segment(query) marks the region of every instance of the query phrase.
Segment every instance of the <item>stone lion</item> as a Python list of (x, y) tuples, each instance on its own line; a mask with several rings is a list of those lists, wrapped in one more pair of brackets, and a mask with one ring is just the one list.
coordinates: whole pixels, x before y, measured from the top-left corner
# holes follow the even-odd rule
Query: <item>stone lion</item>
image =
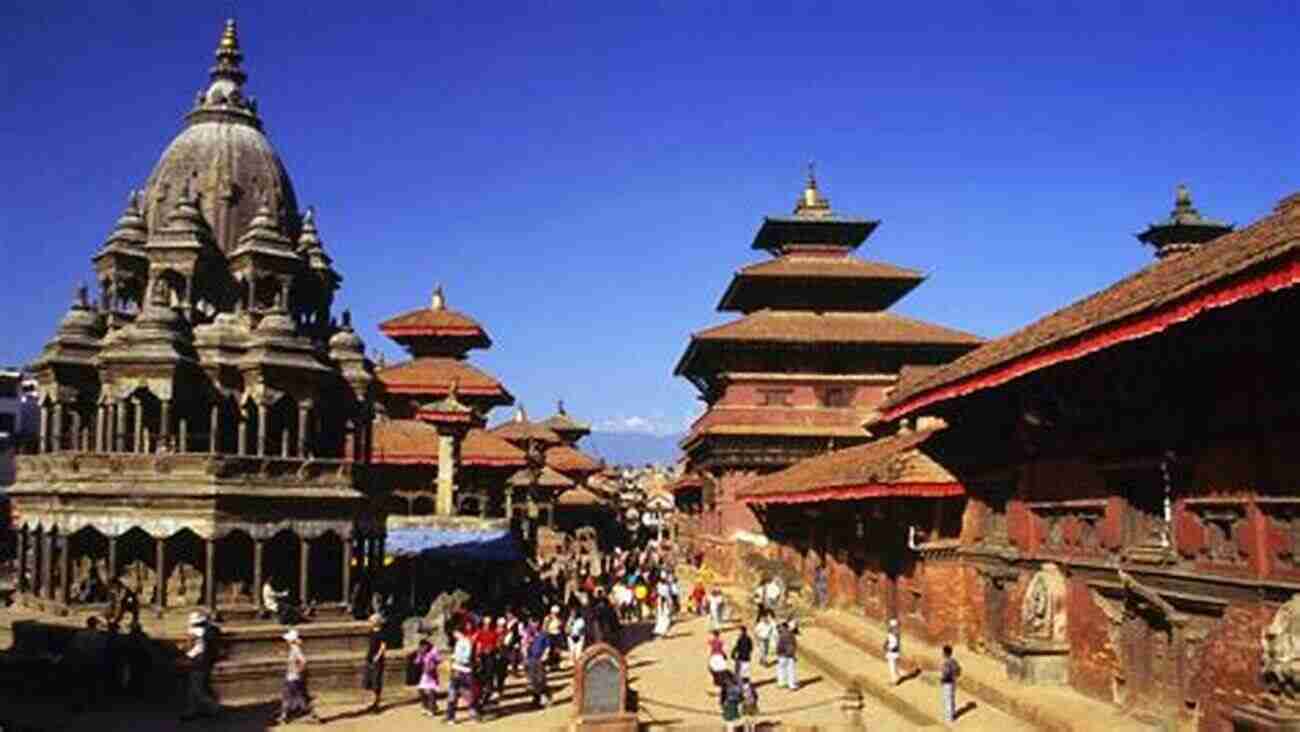
[(1300, 595), (1296, 595), (1278, 609), (1271, 623), (1262, 630), (1261, 636), (1263, 677), (1266, 682), (1291, 696), (1300, 688)]

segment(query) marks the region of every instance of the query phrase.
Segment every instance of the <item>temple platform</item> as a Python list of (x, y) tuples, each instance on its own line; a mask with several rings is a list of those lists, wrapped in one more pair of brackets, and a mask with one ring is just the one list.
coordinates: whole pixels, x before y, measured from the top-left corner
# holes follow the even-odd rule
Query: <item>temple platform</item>
[[(212, 689), (222, 704), (243, 705), (279, 699), (285, 665), (286, 648), (282, 636), (287, 626), (258, 619), (251, 610), (247, 613), (222, 611), (221, 632), (224, 658), (215, 665), (212, 677)], [(0, 610), (0, 654), (14, 669), (45, 667), (21, 682), (30, 684), (57, 683), (57, 663), (75, 632), (85, 627), (85, 618), (95, 614), (93, 606), (76, 606), (75, 611), (51, 612), (43, 609), (17, 605)], [(368, 622), (351, 620), (338, 610), (295, 626), (302, 638), (304, 652), (309, 659), (313, 688), (322, 692), (358, 689), (366, 658), (369, 632)], [(142, 615), (140, 633), (111, 635), (118, 657), (139, 659), (137, 666), (148, 670), (149, 687), (170, 690), (180, 683), (183, 653), (188, 644), (188, 612), (172, 611), (160, 618)], [(404, 680), (405, 656), (400, 648), (392, 649), (386, 668), (386, 686), (400, 686)], [(400, 644), (400, 637), (393, 636), (391, 644)]]

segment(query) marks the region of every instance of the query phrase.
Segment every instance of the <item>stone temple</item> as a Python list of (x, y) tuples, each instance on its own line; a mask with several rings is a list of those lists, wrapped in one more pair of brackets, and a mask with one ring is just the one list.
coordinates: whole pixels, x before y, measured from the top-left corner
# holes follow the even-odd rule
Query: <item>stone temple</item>
[(141, 190), (129, 192), (124, 212), (92, 256), (100, 297), (93, 303), (83, 285), (36, 362), (41, 420), (35, 454), (22, 454), (12, 495), (23, 567), (20, 600), (38, 611), (67, 613), (95, 600), (94, 586), (120, 574), (160, 616), (204, 605), (235, 617), (256, 607), (256, 589), (266, 580), (302, 599), (342, 608), (348, 599), (352, 568), (375, 560), (380, 542), (368, 526), (361, 471), (370, 452), (374, 377), (346, 311), (336, 321), (331, 308), (343, 278), (333, 267), (311, 210), (301, 210), (293, 183), (263, 129), (256, 100), (248, 95), (235, 23), (230, 20), (222, 33), (208, 80)]

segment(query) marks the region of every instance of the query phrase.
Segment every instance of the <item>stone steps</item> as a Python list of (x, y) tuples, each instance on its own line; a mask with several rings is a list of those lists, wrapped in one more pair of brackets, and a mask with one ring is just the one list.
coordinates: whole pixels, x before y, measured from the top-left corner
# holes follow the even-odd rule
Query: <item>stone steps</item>
[[(283, 649), (279, 657), (265, 657), (234, 662), (224, 661), (217, 664), (212, 673), (211, 682), (214, 693), (223, 704), (239, 706), (278, 700), (282, 691), (287, 653)], [(304, 642), (304, 652), (308, 660), (307, 679), (310, 693), (317, 695), (325, 693), (335, 694), (353, 689), (358, 696), (368, 693), (362, 689), (361, 682), (367, 651), (332, 653), (317, 653)], [(388, 653), (385, 668), (385, 690), (404, 689), (406, 659), (404, 653)]]

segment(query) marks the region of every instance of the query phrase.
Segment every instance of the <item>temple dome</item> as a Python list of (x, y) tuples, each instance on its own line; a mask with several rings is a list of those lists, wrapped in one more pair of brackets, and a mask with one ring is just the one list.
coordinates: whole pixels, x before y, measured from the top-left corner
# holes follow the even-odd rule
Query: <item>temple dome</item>
[(228, 23), (217, 50), (217, 65), (210, 71), (211, 81), (196, 97), (194, 108), (188, 113), (186, 126), (165, 150), (148, 179), (143, 202), (149, 232), (160, 230), (177, 201), (186, 191), (198, 197), (199, 208), (213, 232), (218, 247), (224, 252), (233, 252), (241, 235), (264, 201), (269, 203), (284, 233), (295, 241), (299, 235), (298, 206), (292, 183), (274, 148), (262, 131), (255, 101), (243, 94), (242, 86), (246, 76), (240, 65), (242, 59), (233, 21)]

